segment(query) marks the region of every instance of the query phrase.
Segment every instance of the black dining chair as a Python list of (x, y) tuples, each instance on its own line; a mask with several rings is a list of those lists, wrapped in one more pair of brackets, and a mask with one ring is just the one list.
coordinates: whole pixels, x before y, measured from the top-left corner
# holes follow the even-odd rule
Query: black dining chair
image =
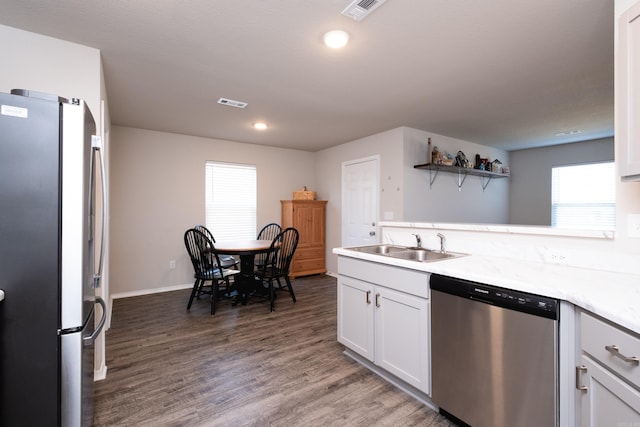
[[(184, 243), (194, 268), (194, 276), (195, 280), (191, 294), (188, 303), (187, 310), (190, 310), (194, 298), (198, 298), (203, 294), (207, 294), (211, 295), (211, 315), (215, 315), (215, 306), (216, 302), (220, 297), (220, 292), (223, 291), (228, 295), (231, 291), (231, 286), (229, 277), (240, 272), (237, 270), (231, 269), (219, 268), (222, 264), (215, 249), (214, 242), (204, 233), (193, 228), (186, 231), (184, 235)], [(211, 282), (211, 286), (204, 286), (207, 281)], [(223, 289), (219, 288), (222, 283)]]
[(299, 232), (294, 228), (290, 227), (285, 229), (274, 238), (264, 264), (256, 268), (255, 272), (260, 281), (268, 285), (270, 304), (270, 310), (274, 311), (275, 292), (274, 281), (278, 283), (278, 288), (282, 288), (281, 278), (285, 280), (286, 285), (294, 303), (296, 302), (296, 298), (291, 283), (289, 272), (290, 265), (299, 241)]
[[(228, 268), (235, 267), (239, 262), (237, 259), (230, 255), (219, 254), (218, 257), (220, 261), (223, 268)], [(205, 226), (199, 224), (194, 226), (194, 230), (195, 229), (203, 233), (204, 233), (215, 245), (216, 241), (209, 229)]]
[[(281, 226), (276, 223), (269, 223), (262, 228), (259, 232), (257, 236), (257, 240), (273, 240), (282, 230)], [(264, 265), (267, 255), (268, 254), (257, 254), (254, 258), (254, 265), (259, 267)]]

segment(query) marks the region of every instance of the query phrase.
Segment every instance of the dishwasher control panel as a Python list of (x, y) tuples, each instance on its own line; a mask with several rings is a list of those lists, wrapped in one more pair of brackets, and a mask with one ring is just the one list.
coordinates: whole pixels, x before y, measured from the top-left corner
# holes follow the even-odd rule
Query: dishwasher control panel
[(430, 277), (430, 285), (432, 290), (441, 291), (485, 303), (516, 310), (552, 319), (557, 319), (558, 307), (558, 300), (538, 295), (523, 292), (450, 277), (434, 274)]

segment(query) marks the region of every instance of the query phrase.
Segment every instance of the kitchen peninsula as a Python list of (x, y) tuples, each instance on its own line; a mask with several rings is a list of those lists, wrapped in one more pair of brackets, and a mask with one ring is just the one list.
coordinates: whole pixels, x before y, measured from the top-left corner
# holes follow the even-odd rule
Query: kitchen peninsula
[[(634, 358), (640, 355), (640, 275), (637, 264), (623, 255), (607, 253), (600, 248), (614, 239), (608, 233), (559, 231), (550, 228), (480, 225), (382, 222), (382, 243), (404, 246), (416, 246), (415, 234), (420, 236), (424, 247), (433, 250), (441, 249), (437, 232), (446, 235), (447, 250), (469, 255), (432, 262), (419, 262), (341, 248), (332, 250), (338, 257), (339, 289), (343, 278), (342, 267), (356, 260), (368, 266), (384, 265), (399, 271), (407, 270), (423, 272), (423, 298), (431, 304), (428, 286), (428, 275), (438, 274), (557, 299), (560, 303), (558, 367), (559, 425), (593, 425), (615, 412), (610, 399), (605, 402), (593, 402), (599, 396), (603, 396), (601, 384), (609, 384), (607, 393), (632, 411), (623, 420), (640, 421), (640, 383)], [(425, 402), (435, 406), (430, 400), (432, 390), (422, 393), (391, 372), (390, 380)], [(549, 234), (575, 242), (576, 250), (557, 249), (547, 246)], [(390, 373), (352, 353), (347, 345), (346, 353), (386, 378)], [(422, 363), (432, 369), (429, 353)], [(622, 390), (623, 401), (616, 393), (616, 386)], [(614, 371), (618, 375), (609, 378), (607, 369)], [(347, 274), (367, 269), (354, 270), (348, 267)], [(593, 246), (601, 250), (590, 251), (592, 241)], [(625, 362), (621, 354), (633, 361)]]

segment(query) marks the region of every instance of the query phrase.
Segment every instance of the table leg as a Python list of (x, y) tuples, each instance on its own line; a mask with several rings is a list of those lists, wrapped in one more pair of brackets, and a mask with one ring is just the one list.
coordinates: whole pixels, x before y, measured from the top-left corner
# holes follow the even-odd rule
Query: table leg
[[(256, 287), (256, 283), (254, 275), (254, 255), (252, 254), (240, 256), (240, 273), (235, 276), (236, 284), (238, 293), (238, 297), (242, 305), (246, 305), (249, 294), (254, 291)], [(237, 300), (235, 304), (237, 304)]]

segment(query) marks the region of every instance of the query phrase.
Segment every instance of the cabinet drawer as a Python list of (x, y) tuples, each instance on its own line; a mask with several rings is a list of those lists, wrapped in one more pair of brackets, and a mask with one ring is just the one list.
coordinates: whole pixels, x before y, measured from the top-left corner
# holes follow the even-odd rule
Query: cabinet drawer
[(429, 298), (429, 273), (363, 260), (342, 256), (338, 256), (338, 270), (339, 274), (356, 278), (372, 283), (379, 284), (388, 288), (424, 298)]
[(293, 260), (292, 265), (292, 271), (297, 272), (311, 270), (325, 269), (325, 263), (323, 258), (314, 258), (316, 259)]
[(636, 335), (623, 330), (585, 313), (581, 313), (581, 340), (582, 350), (614, 371), (627, 380), (637, 386), (640, 386), (640, 365), (634, 361), (624, 361), (624, 357), (633, 358), (631, 357), (640, 358), (640, 338)]
[(320, 247), (316, 246), (317, 247), (303, 248), (297, 247), (295, 254), (294, 259), (300, 259), (323, 258), (324, 256), (324, 247)]

